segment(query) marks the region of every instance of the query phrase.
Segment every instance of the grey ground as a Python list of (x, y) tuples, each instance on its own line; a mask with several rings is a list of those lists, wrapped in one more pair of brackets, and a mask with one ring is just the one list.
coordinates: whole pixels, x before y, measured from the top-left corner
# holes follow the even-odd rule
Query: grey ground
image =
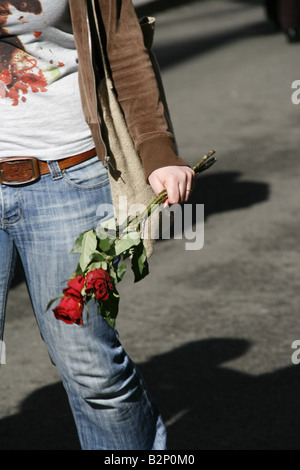
[[(168, 429), (170, 450), (300, 450), (298, 427), (300, 416), (299, 396), (300, 390), (299, 366), (292, 363), (292, 341), (300, 339), (299, 322), (299, 125), (300, 107), (291, 102), (291, 83), (299, 78), (299, 45), (289, 45), (267, 20), (260, 1), (207, 0), (191, 2), (168, 2), (155, 2), (145, 11), (157, 19), (155, 49), (161, 68), (181, 154), (193, 165), (211, 148), (217, 149), (218, 163), (198, 179), (191, 203), (205, 205), (205, 246), (199, 251), (185, 251), (185, 239), (159, 241), (150, 263), (150, 275), (139, 284), (133, 285), (131, 273), (127, 274), (120, 285), (121, 305), (118, 328), (123, 344), (141, 370), (160, 407)], [(23, 279), (19, 276), (10, 292), (5, 335), (8, 363), (0, 369), (0, 450), (79, 450), (76, 432), (57, 370), (51, 364), (36, 325)]]

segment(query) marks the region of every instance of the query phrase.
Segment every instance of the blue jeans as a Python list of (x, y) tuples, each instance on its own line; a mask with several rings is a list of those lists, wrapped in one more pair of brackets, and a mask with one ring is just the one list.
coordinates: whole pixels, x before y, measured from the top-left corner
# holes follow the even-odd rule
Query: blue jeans
[(3, 332), (6, 301), (18, 251), (24, 267), (30, 296), (37, 321), (51, 358), (60, 374), (69, 399), (83, 450), (165, 450), (166, 432), (159, 413), (137, 369), (122, 347), (116, 330), (111, 328), (98, 312), (93, 301), (88, 308), (89, 317), (83, 326), (71, 325), (55, 319), (52, 309), (46, 310), (49, 300), (61, 295), (66, 280), (77, 267), (78, 256), (68, 254), (77, 236), (83, 231), (98, 226), (99, 219), (95, 212), (100, 204), (112, 204), (107, 170), (96, 157), (62, 172), (56, 162), (48, 163), (52, 173), (43, 176), (35, 183), (18, 187), (0, 186), (0, 208), (1, 218), (0, 241), (1, 259), (0, 288), (0, 327)]

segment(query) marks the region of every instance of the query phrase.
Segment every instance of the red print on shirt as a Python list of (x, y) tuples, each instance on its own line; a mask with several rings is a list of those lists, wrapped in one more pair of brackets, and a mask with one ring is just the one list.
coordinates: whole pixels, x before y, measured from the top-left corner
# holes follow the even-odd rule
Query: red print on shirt
[[(9, 7), (12, 6), (21, 12), (31, 13), (37, 15), (42, 14), (42, 7), (39, 0), (0, 0), (0, 98), (8, 98), (12, 100), (12, 105), (15, 106), (19, 104), (19, 100), (26, 101), (25, 95), (27, 94), (29, 89), (35, 93), (40, 91), (45, 93), (46, 89), (47, 81), (42, 71), (37, 66), (37, 61), (27, 53), (23, 44), (18, 36), (10, 35), (8, 30), (4, 28), (7, 22), (8, 16), (12, 14)], [(33, 33), (35, 37), (41, 36), (41, 32), (37, 31)], [(20, 22), (24, 17), (20, 16)]]

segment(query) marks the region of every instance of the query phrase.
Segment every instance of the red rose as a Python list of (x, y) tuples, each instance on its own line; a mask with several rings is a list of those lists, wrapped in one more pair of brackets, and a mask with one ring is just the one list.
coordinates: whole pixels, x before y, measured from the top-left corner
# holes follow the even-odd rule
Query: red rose
[(62, 291), (67, 296), (75, 297), (77, 299), (81, 300), (82, 297), (81, 292), (84, 286), (85, 280), (86, 279), (82, 276), (78, 276), (78, 277), (72, 279), (67, 283), (68, 287)]
[(64, 296), (57, 307), (53, 311), (56, 319), (64, 321), (66, 323), (75, 323), (79, 325), (82, 325), (83, 300), (75, 297), (69, 296)]
[(113, 289), (113, 285), (110, 278), (108, 272), (102, 269), (96, 269), (87, 274), (86, 279), (86, 293), (95, 295), (96, 299), (101, 300), (107, 300), (109, 296), (109, 291)]

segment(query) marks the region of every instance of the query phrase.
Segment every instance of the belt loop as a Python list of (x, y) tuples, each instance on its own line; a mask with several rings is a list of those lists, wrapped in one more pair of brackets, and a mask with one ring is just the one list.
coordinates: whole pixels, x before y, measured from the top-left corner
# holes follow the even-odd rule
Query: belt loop
[(57, 180), (62, 178), (63, 177), (62, 172), (59, 165), (57, 161), (48, 161), (47, 163), (53, 180)]

